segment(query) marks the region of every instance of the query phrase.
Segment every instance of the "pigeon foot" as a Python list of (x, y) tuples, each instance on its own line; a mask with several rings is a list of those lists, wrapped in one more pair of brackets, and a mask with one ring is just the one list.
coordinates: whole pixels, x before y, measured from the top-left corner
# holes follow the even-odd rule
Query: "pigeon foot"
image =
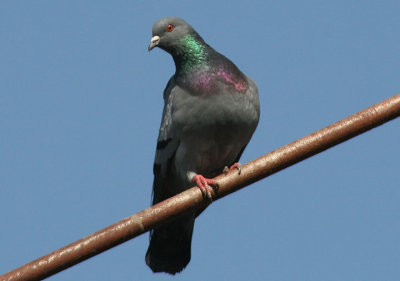
[(237, 162), (238, 163), (233, 164), (232, 166), (228, 168), (228, 166), (225, 166), (224, 170), (223, 168), (223, 172), (225, 175), (229, 172), (234, 169), (237, 169), (238, 171), (238, 175), (240, 175), (242, 170), (241, 168), (241, 164)]
[(217, 192), (219, 188), (219, 187), (216, 181), (212, 179), (206, 178), (204, 176), (200, 175), (194, 175), (192, 179), (196, 184), (199, 188), (202, 193), (204, 199), (208, 199), (212, 201), (212, 199), (211, 190), (213, 190), (215, 192)]

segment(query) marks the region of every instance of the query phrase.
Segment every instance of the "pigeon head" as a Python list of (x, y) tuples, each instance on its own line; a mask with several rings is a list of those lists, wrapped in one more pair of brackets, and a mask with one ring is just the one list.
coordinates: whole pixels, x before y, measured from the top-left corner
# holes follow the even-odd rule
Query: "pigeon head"
[(150, 52), (153, 48), (158, 47), (168, 52), (173, 56), (185, 55), (190, 53), (195, 54), (201, 54), (202, 50), (206, 45), (204, 41), (194, 29), (190, 25), (180, 18), (176, 17), (167, 17), (159, 20), (153, 25), (152, 32), (152, 38), (148, 49)]

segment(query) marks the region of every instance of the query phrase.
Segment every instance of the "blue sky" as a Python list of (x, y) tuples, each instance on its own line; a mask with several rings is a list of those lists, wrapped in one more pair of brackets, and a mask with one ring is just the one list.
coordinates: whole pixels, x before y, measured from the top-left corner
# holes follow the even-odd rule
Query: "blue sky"
[[(143, 209), (150, 205), (153, 160), (162, 108), (162, 91), (175, 69), (171, 57), (159, 49), (147, 52), (153, 23), (161, 17), (178, 16), (190, 22), (209, 44), (232, 60), (258, 84), (261, 103), (261, 118), (258, 128), (240, 162), (244, 163), (400, 92), (400, 30), (400, 1), (195, 1), (0, 1), (0, 222), (0, 273), (4, 273)], [(248, 187), (211, 205), (196, 222), (192, 250), (192, 260), (186, 270), (174, 277), (161, 274), (153, 275), (143, 261), (148, 242), (148, 234), (139, 237), (54, 276), (50, 280), (367, 280), (397, 280), (400, 275), (400, 149), (400, 120), (395, 120)]]

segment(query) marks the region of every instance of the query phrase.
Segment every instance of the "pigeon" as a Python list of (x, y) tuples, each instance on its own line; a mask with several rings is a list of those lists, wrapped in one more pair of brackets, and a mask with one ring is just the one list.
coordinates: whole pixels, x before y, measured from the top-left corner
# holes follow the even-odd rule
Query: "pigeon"
[[(212, 178), (227, 170), (227, 167), (236, 168), (240, 171), (239, 159), (255, 130), (259, 121), (260, 107), (257, 86), (254, 81), (242, 73), (237, 66), (227, 58), (210, 47), (190, 25), (178, 17), (168, 17), (157, 20), (152, 29), (152, 37), (148, 50), (158, 47), (170, 54), (175, 62), (176, 72), (169, 80), (163, 94), (164, 106), (154, 162), (153, 205), (197, 185), (205, 198), (211, 199), (210, 189), (217, 189), (217, 184)], [(144, 260), (153, 272), (162, 272), (173, 274), (180, 272), (187, 266), (191, 257), (191, 244), (194, 222), (201, 210), (154, 229), (150, 233), (150, 243)]]

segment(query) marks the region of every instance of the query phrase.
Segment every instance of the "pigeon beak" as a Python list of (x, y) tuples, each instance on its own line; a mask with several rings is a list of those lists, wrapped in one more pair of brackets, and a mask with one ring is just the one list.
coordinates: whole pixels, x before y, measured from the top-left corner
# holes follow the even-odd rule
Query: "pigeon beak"
[(148, 48), (148, 51), (151, 51), (154, 47), (158, 46), (158, 45), (160, 41), (160, 37), (159, 36), (156, 36), (152, 37), (150, 44)]

